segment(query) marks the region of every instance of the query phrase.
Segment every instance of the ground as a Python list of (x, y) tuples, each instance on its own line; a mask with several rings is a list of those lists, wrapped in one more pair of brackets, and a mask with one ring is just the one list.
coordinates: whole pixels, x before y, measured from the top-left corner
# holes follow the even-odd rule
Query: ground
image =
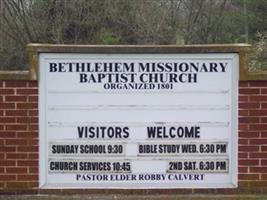
[(0, 196), (0, 200), (55, 200), (89, 200), (125, 200), (123, 199), (132, 200), (267, 200), (267, 194), (266, 196), (256, 195), (199, 195), (195, 194), (197, 195), (155, 195), (157, 196), (151, 195), (130, 195), (132, 196), (126, 195), (65, 195), (30, 195), (2, 195)]

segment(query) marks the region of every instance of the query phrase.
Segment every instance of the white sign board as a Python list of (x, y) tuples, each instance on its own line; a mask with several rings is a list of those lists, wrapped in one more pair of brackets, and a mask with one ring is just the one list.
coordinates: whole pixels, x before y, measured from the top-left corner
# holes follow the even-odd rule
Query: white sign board
[(161, 53), (128, 54), (104, 53), (93, 54), (65, 53), (39, 53), (40, 75), (39, 86), (40, 124), (40, 187), (45, 188), (223, 188), (237, 187), (237, 101), (238, 73), (239, 58), (238, 54), (232, 53), (175, 54)]

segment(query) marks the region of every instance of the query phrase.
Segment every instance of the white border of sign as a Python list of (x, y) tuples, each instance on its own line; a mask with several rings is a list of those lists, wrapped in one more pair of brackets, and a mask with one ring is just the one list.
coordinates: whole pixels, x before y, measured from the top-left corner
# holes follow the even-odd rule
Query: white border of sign
[[(176, 53), (186, 57), (190, 55), (191, 56), (203, 55), (204, 54), (207, 59), (212, 57), (212, 56), (216, 55), (216, 58), (225, 58), (233, 60), (232, 93), (232, 113), (231, 117), (232, 127), (232, 133), (231, 137), (232, 141), (231, 152), (232, 158), (229, 164), (230, 168), (229, 171), (232, 178), (231, 183), (223, 184), (217, 183), (205, 185), (193, 184), (188, 185), (183, 183), (183, 187), (171, 186), (166, 186), (162, 185), (159, 187), (152, 187), (148, 184), (141, 187), (134, 185), (128, 188), (124, 188), (113, 186), (111, 187), (107, 184), (97, 185), (89, 188), (94, 190), (95, 188), (102, 189), (144, 189), (171, 189), (178, 188), (176, 189), (187, 188), (232, 188), (237, 187), (238, 179), (238, 117), (238, 91), (239, 69), (239, 57), (238, 53), (186, 53)], [(63, 184), (59, 185), (55, 184), (48, 184), (46, 178), (47, 152), (47, 148), (46, 144), (48, 144), (46, 134), (46, 113), (47, 107), (46, 100), (46, 88), (45, 69), (42, 63), (47, 57), (47, 53), (39, 53), (39, 116), (39, 182), (39, 188), (49, 189), (51, 188), (55, 189), (59, 188), (66, 189), (77, 188), (85, 189), (89, 187), (84, 184)], [(65, 55), (65, 56), (69, 53), (54, 53), (53, 58), (62, 58), (61, 56)], [(174, 54), (166, 52), (167, 53), (156, 53), (159, 54)], [(147, 51), (145, 54), (149, 54)]]

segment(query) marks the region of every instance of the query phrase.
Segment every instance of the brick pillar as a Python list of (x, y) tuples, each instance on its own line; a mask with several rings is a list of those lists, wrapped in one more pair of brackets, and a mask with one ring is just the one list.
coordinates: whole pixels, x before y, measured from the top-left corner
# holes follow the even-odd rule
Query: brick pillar
[(239, 83), (239, 177), (240, 185), (249, 187), (250, 189), (254, 189), (258, 188), (261, 191), (265, 193), (267, 192), (267, 81), (245, 81)]
[(12, 80), (14, 81), (1, 81), (0, 84), (0, 190), (8, 192), (23, 190), (34, 190), (38, 185), (38, 93), (37, 82)]

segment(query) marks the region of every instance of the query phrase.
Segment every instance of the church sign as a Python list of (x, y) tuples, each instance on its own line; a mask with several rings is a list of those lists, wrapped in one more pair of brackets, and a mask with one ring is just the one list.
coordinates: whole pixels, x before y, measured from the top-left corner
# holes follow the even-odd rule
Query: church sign
[(39, 153), (40, 188), (123, 188), (127, 189), (152, 188), (224, 188), (237, 187), (237, 94), (239, 70), (239, 52), (228, 52), (212, 47), (205, 51), (193, 47), (159, 46), (125, 46), (46, 46), (42, 48), (37, 46), (36, 60), (38, 65), (39, 93), (40, 155)]

